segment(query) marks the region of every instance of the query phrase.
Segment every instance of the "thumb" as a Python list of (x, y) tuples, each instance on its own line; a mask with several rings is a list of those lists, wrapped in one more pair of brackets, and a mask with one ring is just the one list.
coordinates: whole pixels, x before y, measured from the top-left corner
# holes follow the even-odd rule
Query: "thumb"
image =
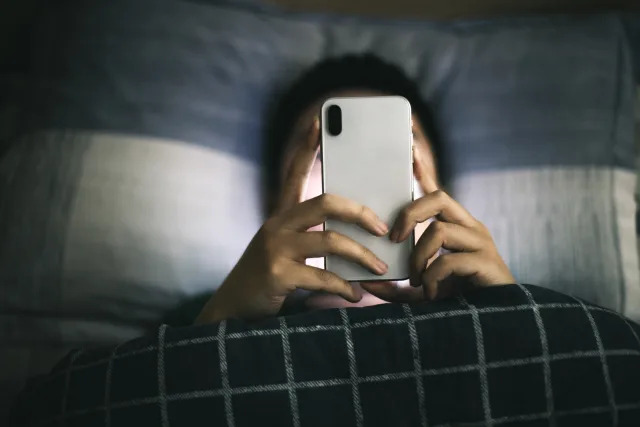
[(420, 186), (424, 194), (428, 194), (439, 189), (438, 185), (435, 178), (433, 168), (428, 168), (427, 159), (421, 148), (415, 144), (413, 147), (413, 165), (414, 175)]

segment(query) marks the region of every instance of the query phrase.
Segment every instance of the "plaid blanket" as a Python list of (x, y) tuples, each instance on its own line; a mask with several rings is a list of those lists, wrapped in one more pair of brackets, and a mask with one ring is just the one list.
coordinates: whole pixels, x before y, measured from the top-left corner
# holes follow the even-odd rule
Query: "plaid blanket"
[(387, 305), (357, 309), (336, 309), (271, 319), (255, 324), (232, 320), (213, 325), (182, 328), (161, 327), (155, 336), (145, 337), (110, 348), (76, 351), (59, 363), (47, 377), (37, 379), (25, 389), (13, 409), (13, 424), (20, 426), (246, 426), (368, 426), (374, 425), (431, 426), (443, 425), (574, 426), (640, 425), (640, 327), (615, 313), (540, 287), (512, 285), (478, 290), (462, 298), (415, 305)]

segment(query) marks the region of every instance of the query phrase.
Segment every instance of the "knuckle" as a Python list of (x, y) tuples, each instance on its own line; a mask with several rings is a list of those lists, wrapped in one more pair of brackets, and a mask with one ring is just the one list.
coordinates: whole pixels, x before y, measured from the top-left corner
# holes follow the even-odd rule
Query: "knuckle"
[(318, 197), (318, 201), (321, 209), (325, 211), (327, 211), (331, 209), (334, 204), (334, 196), (330, 194), (326, 193), (324, 193)]
[(276, 255), (280, 250), (280, 243), (278, 238), (272, 233), (266, 233), (262, 235), (263, 246), (265, 251), (268, 257), (272, 257)]
[(326, 284), (331, 283), (333, 279), (333, 275), (328, 270), (318, 269), (320, 270), (316, 270), (316, 274), (319, 281)]
[(413, 216), (413, 212), (411, 207), (408, 207), (400, 212), (399, 216), (399, 220), (401, 224), (405, 225), (411, 222)]
[(435, 260), (433, 264), (434, 266), (434, 270), (445, 270), (449, 269), (452, 263), (452, 258), (446, 255), (442, 255)]
[(449, 197), (447, 193), (443, 190), (439, 189), (432, 193), (434, 198), (439, 201), (444, 202), (449, 199)]
[(282, 261), (274, 260), (269, 263), (269, 269), (268, 269), (270, 277), (275, 279), (278, 280), (284, 277), (285, 275), (286, 267)]
[(359, 209), (358, 214), (358, 218), (363, 219), (369, 216), (373, 213), (368, 207), (364, 205), (360, 205), (358, 209)]
[(479, 221), (477, 221), (476, 228), (477, 226), (478, 230), (487, 236), (491, 237), (491, 234), (489, 228), (483, 223)]
[(443, 222), (437, 220), (432, 222), (429, 226), (431, 230), (432, 235), (435, 237), (439, 237), (443, 236), (446, 232), (447, 227), (446, 226)]
[(336, 245), (338, 240), (339, 240), (339, 235), (336, 231), (330, 230), (322, 232), (322, 240), (325, 246), (330, 247), (332, 247)]
[(377, 216), (375, 212), (369, 207), (364, 205), (362, 205), (360, 214), (362, 219), (370, 218), (377, 218)]

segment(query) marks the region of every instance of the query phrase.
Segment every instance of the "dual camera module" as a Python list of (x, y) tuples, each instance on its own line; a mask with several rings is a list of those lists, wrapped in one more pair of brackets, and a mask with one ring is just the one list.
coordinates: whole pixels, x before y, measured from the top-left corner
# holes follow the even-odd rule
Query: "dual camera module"
[(342, 131), (342, 112), (340, 107), (336, 105), (330, 105), (327, 109), (327, 118), (326, 116), (327, 124), (327, 130), (330, 135), (334, 136), (338, 136)]

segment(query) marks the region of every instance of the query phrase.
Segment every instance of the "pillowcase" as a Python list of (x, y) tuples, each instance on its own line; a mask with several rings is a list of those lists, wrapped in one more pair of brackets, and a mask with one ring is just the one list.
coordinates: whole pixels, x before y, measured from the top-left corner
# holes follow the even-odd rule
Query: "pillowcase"
[(634, 58), (636, 82), (640, 84), (640, 13), (626, 13), (623, 18), (631, 50)]
[[(456, 72), (440, 90), (435, 107), (445, 140), (452, 191), (460, 202), (490, 229), (498, 248), (517, 279), (529, 283), (554, 283), (554, 289), (612, 308), (636, 319), (640, 319), (640, 282), (635, 223), (636, 205), (634, 197), (636, 182), (634, 119), (635, 86), (631, 61), (624, 32), (610, 32), (605, 39), (596, 40), (591, 30), (578, 30), (573, 20), (561, 29), (548, 27), (534, 32), (526, 25), (514, 24), (512, 37), (504, 37), (504, 33), (477, 31), (467, 57), (460, 56), (454, 66)], [(619, 46), (613, 51), (603, 48), (608, 43)], [(583, 51), (575, 46), (591, 46)], [(507, 54), (497, 55), (493, 49)]]
[(324, 57), (369, 51), (402, 66), (420, 85), (423, 94), (433, 105), (446, 149), (444, 159), (455, 197), (491, 228), (498, 245), (518, 280), (550, 285), (638, 318), (638, 266), (633, 224), (633, 144), (628, 130), (633, 117), (628, 93), (631, 70), (621, 19), (615, 15), (541, 17), (470, 23), (383, 22), (344, 17), (285, 14), (272, 9), (170, 0), (116, 0), (104, 3), (68, 2), (46, 12), (35, 22), (25, 82), (3, 99), (16, 117), (0, 163), (0, 364), (3, 368), (1, 401), (21, 387), (26, 377), (44, 371), (70, 347), (127, 340), (155, 327), (166, 311), (193, 295), (212, 291), (222, 281), (262, 222), (261, 200), (262, 120), (272, 98), (305, 68)]

